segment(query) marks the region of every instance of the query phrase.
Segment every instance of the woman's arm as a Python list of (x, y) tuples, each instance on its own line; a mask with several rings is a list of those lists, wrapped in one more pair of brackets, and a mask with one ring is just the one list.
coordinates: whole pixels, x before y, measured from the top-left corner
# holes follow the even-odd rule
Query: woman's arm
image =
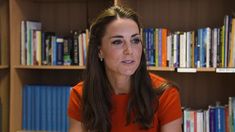
[(178, 118), (180, 119), (177, 119), (166, 124), (162, 126), (161, 127), (161, 132), (182, 132), (182, 125), (181, 127), (182, 123), (182, 118)]
[(81, 122), (71, 118), (69, 118), (70, 125), (69, 128), (69, 132), (85, 132), (85, 131), (82, 126), (82, 123)]

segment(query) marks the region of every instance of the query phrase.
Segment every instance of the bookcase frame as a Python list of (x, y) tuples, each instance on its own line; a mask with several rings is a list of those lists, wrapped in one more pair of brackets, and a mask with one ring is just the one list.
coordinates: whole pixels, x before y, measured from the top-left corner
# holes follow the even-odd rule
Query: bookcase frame
[(9, 23), (9, 1), (7, 0), (1, 0), (0, 3), (0, 94), (2, 106), (2, 117), (1, 115), (2, 124), (0, 124), (2, 128), (0, 128), (0, 131), (9, 131), (9, 108), (10, 90), (10, 83), (9, 78), (10, 80), (9, 74), (10, 76), (9, 65)]
[[(87, 28), (94, 17), (103, 9), (113, 4), (113, 2), (120, 4), (127, 5), (137, 11), (140, 16), (144, 28), (151, 27), (165, 27), (173, 31), (184, 31), (195, 30), (199, 28), (208, 26), (213, 27), (220, 27), (223, 23), (223, 18), (226, 13), (230, 13), (231, 10), (235, 10), (235, 3), (231, 0), (144, 0), (130, 0), (126, 1), (122, 0), (117, 0), (113, 1), (109, 0), (99, 0), (98, 2), (95, 0), (10, 0), (10, 85), (10, 98), (10, 132), (15, 132), (22, 129), (22, 88), (24, 84), (67, 84), (74, 85), (82, 79), (83, 72), (84, 67), (72, 66), (24, 66), (20, 65), (20, 25), (22, 20), (34, 20), (41, 21), (43, 30), (56, 32), (60, 35), (67, 35), (71, 29), (83, 29)], [(198, 108), (206, 108), (209, 104), (213, 104), (217, 101), (221, 101), (222, 104), (227, 103), (229, 96), (235, 96), (234, 82), (235, 74), (217, 74), (213, 68), (206, 69), (202, 68), (198, 69), (199, 72), (195, 73), (177, 73), (174, 68), (163, 68), (149, 67), (150, 71), (175, 82), (178, 84), (181, 95), (182, 105), (187, 107)]]

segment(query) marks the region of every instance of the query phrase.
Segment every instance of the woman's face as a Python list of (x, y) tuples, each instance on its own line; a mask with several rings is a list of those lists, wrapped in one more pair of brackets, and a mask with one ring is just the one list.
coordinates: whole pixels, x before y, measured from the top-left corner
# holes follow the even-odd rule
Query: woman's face
[(107, 27), (103, 38), (102, 39), (101, 46), (99, 54), (99, 57), (103, 58), (107, 74), (117, 76), (123, 75), (126, 76), (131, 76), (135, 72), (138, 67), (140, 63), (142, 51), (141, 37), (139, 31), (137, 24), (133, 20), (129, 19), (118, 18), (110, 23)]

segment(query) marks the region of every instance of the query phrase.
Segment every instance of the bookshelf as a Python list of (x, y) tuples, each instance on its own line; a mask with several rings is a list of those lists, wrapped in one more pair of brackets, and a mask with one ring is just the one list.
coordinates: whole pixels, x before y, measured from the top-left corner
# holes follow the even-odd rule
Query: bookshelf
[(10, 0), (10, 34), (11, 46), (10, 50), (11, 58), (10, 64), (11, 64), (10, 70), (11, 80), (10, 78), (11, 90), (11, 96), (10, 123), (10, 131), (15, 132), (22, 129), (22, 88), (24, 84), (40, 84), (63, 85), (75, 85), (82, 77), (84, 67), (74, 66), (26, 66), (20, 65), (20, 29), (22, 20), (29, 20), (40, 21), (42, 24), (42, 31), (51, 31), (55, 32), (59, 35), (65, 36), (69, 34), (71, 30), (83, 30), (89, 27), (90, 23), (99, 12), (104, 9), (114, 4), (112, 0), (98, 0), (100, 1), (92, 0)]
[[(97, 13), (113, 4), (112, 0), (36, 0), (10, 0), (10, 63), (10, 99), (10, 132), (15, 132), (22, 129), (22, 88), (24, 84), (42, 84), (63, 85), (65, 84), (74, 85), (82, 79), (83, 71), (86, 67), (72, 66), (26, 66), (20, 65), (20, 28), (22, 20), (34, 20), (42, 22), (42, 29), (45, 31), (52, 31), (57, 33), (60, 35), (67, 35), (73, 29), (84, 29), (89, 27), (90, 23)], [(225, 14), (235, 10), (235, 2), (232, 0), (189, 0), (191, 1), (183, 0), (137, 0), (119, 1), (115, 0), (114, 2), (130, 6), (141, 16), (143, 27), (166, 27), (173, 31), (187, 31), (208, 26), (213, 27), (217, 27), (223, 24), (223, 18)], [(175, 68), (166, 68), (148, 67), (148, 70), (175, 82), (179, 85), (179, 89), (181, 93), (182, 101), (183, 106), (189, 106), (195, 108), (206, 108), (209, 104), (213, 104), (217, 101), (220, 101), (226, 104), (229, 96), (234, 96), (235, 91), (233, 87), (233, 78), (235, 78), (235, 74), (230, 73), (226, 74), (217, 74), (215, 68), (198, 68), (196, 73), (178, 73)], [(0, 69), (8, 69), (4, 66), (0, 66)]]
[(0, 95), (2, 107), (2, 115), (0, 120), (2, 121), (0, 125), (1, 126), (0, 131), (9, 131), (9, 106), (10, 92), (10, 88), (9, 84), (10, 84), (9, 80), (10, 76), (9, 67), (9, 1), (7, 0), (1, 0), (0, 3)]
[[(223, 23), (224, 17), (226, 14), (230, 14), (235, 11), (235, 0), (214, 0), (216, 1), (208, 0), (145, 0), (146, 1), (138, 0), (131, 0), (127, 1), (123, 0), (120, 0), (116, 3), (126, 5), (134, 9), (140, 16), (142, 23), (143, 28), (147, 28), (151, 27), (156, 28), (168, 28), (171, 32), (178, 31), (188, 31), (195, 30), (199, 28), (208, 27), (220, 27)], [(217, 73), (218, 70), (215, 68), (197, 68), (195, 73), (187, 73), (171, 72), (175, 70), (169, 70), (169, 68), (163, 70), (159, 70), (159, 68), (149, 68), (149, 70), (157, 74), (175, 82), (178, 84), (181, 95), (182, 105), (188, 107), (196, 108), (197, 109), (202, 108), (206, 108), (208, 105), (215, 104), (216, 101), (220, 101), (223, 104), (228, 103), (228, 96), (235, 96), (235, 92), (234, 85), (233, 81), (235, 77), (235, 73)]]

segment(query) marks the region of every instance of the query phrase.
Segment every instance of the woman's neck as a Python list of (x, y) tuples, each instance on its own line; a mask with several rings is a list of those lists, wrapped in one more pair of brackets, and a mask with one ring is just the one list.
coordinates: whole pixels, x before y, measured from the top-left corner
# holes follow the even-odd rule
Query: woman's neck
[(107, 73), (107, 76), (110, 83), (113, 89), (115, 94), (122, 94), (129, 93), (130, 87), (130, 76), (116, 75), (112, 75), (111, 73)]

